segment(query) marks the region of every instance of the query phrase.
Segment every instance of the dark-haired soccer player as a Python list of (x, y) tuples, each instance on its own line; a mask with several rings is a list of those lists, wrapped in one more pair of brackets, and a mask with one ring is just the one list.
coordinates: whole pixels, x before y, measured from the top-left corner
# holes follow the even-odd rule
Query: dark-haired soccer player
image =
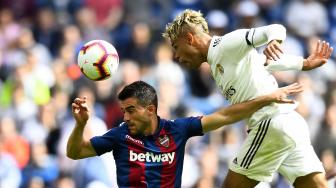
[(256, 98), (256, 99), (222, 109), (209, 115), (198, 117), (190, 117), (171, 120), (162, 119), (157, 115), (158, 101), (156, 92), (153, 87), (142, 81), (137, 81), (123, 88), (118, 97), (121, 103), (121, 107), (124, 114), (124, 121), (119, 127), (111, 129), (103, 135), (94, 137), (89, 141), (83, 140), (83, 131), (89, 117), (89, 110), (87, 106), (85, 98), (76, 98), (72, 104), (72, 110), (76, 123), (67, 144), (67, 156), (73, 159), (78, 159), (101, 155), (107, 152), (113, 151), (114, 156), (117, 168), (117, 180), (119, 187), (159, 187), (164, 188), (181, 186), (181, 179), (185, 147), (186, 142), (190, 137), (202, 135), (207, 132), (218, 128), (222, 126), (231, 124), (247, 117), (262, 107), (274, 103), (292, 103), (293, 101), (286, 98), (288, 94), (293, 94), (302, 91), (301, 86), (297, 84), (293, 84), (275, 91), (270, 94)]

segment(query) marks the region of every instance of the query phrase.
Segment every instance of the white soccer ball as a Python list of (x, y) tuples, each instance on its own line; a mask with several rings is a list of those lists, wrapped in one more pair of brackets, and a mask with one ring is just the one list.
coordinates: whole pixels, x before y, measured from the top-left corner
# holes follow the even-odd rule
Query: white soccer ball
[(81, 71), (86, 77), (90, 79), (95, 81), (104, 80), (111, 77), (116, 71), (118, 67), (119, 61), (119, 57), (117, 51), (113, 45), (103, 40), (93, 40), (86, 43), (79, 51), (77, 61)]

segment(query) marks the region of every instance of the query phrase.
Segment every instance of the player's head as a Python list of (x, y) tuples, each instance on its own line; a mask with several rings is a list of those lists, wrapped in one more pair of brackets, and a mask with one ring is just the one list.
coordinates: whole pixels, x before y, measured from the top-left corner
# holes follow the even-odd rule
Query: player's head
[(145, 130), (150, 125), (152, 118), (157, 118), (157, 111), (158, 101), (156, 92), (154, 88), (145, 82), (141, 81), (136, 81), (124, 87), (120, 93), (119, 92), (118, 98), (121, 102), (121, 107), (124, 114), (124, 121), (128, 124), (129, 130), (132, 135), (143, 134)]
[(209, 36), (208, 34), (209, 32), (207, 23), (201, 12), (197, 11), (186, 9), (174, 19), (171, 23), (167, 24), (163, 37), (170, 40), (172, 46), (174, 50), (174, 57), (184, 66), (191, 68), (198, 68), (202, 63), (207, 61), (206, 54), (202, 53), (201, 51), (204, 46), (200, 45), (204, 40), (204, 36)]

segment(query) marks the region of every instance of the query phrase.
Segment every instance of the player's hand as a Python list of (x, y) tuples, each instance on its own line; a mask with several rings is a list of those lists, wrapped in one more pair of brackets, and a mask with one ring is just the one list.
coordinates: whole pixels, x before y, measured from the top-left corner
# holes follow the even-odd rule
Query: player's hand
[(77, 98), (73, 101), (72, 106), (72, 112), (73, 116), (75, 119), (77, 124), (81, 126), (85, 126), (87, 121), (89, 117), (89, 110), (86, 101), (86, 97), (82, 98)]
[(275, 100), (272, 102), (281, 103), (294, 103), (294, 100), (286, 98), (290, 95), (292, 95), (303, 91), (302, 87), (303, 86), (297, 83), (295, 83), (288, 86), (284, 87), (278, 89), (272, 93), (271, 94), (272, 99)]
[(305, 71), (314, 69), (315, 68), (319, 67), (326, 63), (330, 57), (333, 51), (333, 47), (330, 47), (329, 43), (325, 41), (322, 42), (319, 40), (316, 45), (315, 50), (311, 53), (307, 59), (304, 59), (302, 70), (306, 70)]
[[(276, 60), (280, 59), (280, 57), (283, 53), (283, 51), (281, 47), (281, 45), (277, 40), (273, 40), (269, 42), (263, 52), (267, 59), (268, 60), (272, 60), (276, 61)], [(267, 60), (265, 64), (267, 65), (268, 61)]]

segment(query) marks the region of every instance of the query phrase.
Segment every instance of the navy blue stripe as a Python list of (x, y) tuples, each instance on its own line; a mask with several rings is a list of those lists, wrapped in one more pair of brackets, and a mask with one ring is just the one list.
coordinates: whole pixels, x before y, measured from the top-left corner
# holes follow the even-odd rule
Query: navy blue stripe
[(267, 119), (266, 126), (263, 127), (265, 127), (265, 131), (263, 131), (261, 139), (259, 143), (258, 143), (256, 148), (251, 156), (251, 157), (247, 164), (246, 168), (248, 169), (250, 164), (251, 164), (251, 163), (259, 148), (263, 141), (263, 139), (264, 139), (270, 124), (271, 119), (269, 119), (268, 121)]
[[(258, 129), (257, 133), (254, 138), (250, 147), (243, 159), (240, 166), (242, 166), (243, 168), (245, 161), (249, 155), (249, 154), (251, 151), (258, 136), (260, 132), (262, 125), (260, 125)], [(265, 122), (263, 121), (261, 122), (259, 123), (261, 124)]]

